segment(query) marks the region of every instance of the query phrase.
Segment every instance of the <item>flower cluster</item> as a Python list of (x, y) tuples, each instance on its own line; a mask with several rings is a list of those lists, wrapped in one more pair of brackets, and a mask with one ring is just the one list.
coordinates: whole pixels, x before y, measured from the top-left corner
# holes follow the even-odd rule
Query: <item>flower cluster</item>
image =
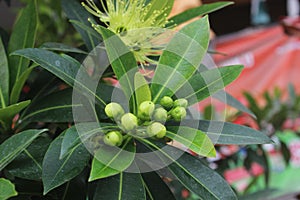
[(122, 145), (124, 138), (129, 136), (136, 137), (152, 137), (160, 139), (165, 137), (167, 130), (164, 123), (169, 120), (173, 120), (178, 122), (186, 117), (186, 110), (188, 103), (186, 99), (178, 99), (174, 101), (171, 97), (167, 96), (163, 97), (158, 105), (156, 105), (151, 101), (145, 101), (140, 104), (138, 108), (138, 112), (137, 116), (132, 113), (126, 113), (120, 104), (113, 102), (106, 105), (105, 110), (106, 115), (117, 123), (119, 128), (118, 130), (113, 130), (106, 133), (103, 139), (104, 143), (111, 146), (118, 146)]
[[(117, 34), (133, 53), (137, 61), (142, 64), (153, 63), (153, 61), (147, 57), (157, 55), (157, 52), (162, 49), (164, 45), (154, 39), (164, 32), (162, 28), (164, 28), (168, 21), (166, 11), (170, 8), (166, 7), (161, 9), (152, 9), (152, 4), (147, 2), (147, 0), (106, 0), (106, 6), (102, 0), (100, 1), (105, 12), (102, 12), (92, 0), (86, 0), (87, 4), (82, 3), (86, 10), (100, 19), (104, 23), (107, 25), (108, 29)], [(100, 32), (99, 26), (90, 20), (96, 31)]]

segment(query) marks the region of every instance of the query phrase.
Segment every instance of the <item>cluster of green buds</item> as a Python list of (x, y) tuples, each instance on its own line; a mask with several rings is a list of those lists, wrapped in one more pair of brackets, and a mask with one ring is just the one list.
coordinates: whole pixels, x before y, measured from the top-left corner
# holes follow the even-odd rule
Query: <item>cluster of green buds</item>
[(167, 130), (164, 124), (166, 121), (173, 120), (178, 122), (186, 117), (186, 109), (188, 105), (188, 101), (185, 99), (178, 99), (174, 101), (171, 97), (165, 96), (160, 100), (159, 104), (155, 105), (152, 101), (145, 101), (141, 103), (138, 107), (137, 115), (130, 113), (126, 113), (120, 104), (113, 102), (106, 105), (105, 110), (106, 115), (113, 120), (118, 124), (119, 130), (114, 130), (106, 133), (103, 139), (104, 143), (111, 146), (120, 146), (124, 140), (124, 137), (128, 137), (128, 135), (135, 137), (152, 137), (160, 139), (165, 137)]

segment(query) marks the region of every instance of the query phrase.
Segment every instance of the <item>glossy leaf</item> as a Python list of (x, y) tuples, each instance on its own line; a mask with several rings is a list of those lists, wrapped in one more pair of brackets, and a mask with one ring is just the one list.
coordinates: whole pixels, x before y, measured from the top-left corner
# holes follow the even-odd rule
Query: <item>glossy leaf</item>
[(89, 153), (83, 145), (78, 146), (78, 148), (74, 149), (68, 156), (62, 159), (59, 159), (61, 146), (64, 135), (63, 133), (53, 141), (47, 151), (44, 158), (43, 162), (42, 179), (44, 187), (44, 194), (48, 193), (51, 190), (61, 185), (70, 180), (82, 172), (85, 167), (88, 163), (90, 157)]
[(142, 200), (146, 199), (145, 191), (143, 185), (142, 179), (140, 174), (136, 173), (121, 173), (112, 177), (101, 180), (97, 183), (97, 187), (93, 198), (95, 200), (131, 200), (135, 199), (138, 200)]
[[(10, 38), (8, 49), (9, 53), (11, 53), (19, 49), (29, 48), (33, 47), (36, 35), (37, 27), (37, 11), (36, 0), (33, 0), (23, 9), (18, 17), (13, 29), (12, 34)], [(10, 75), (10, 86), (12, 87), (21, 75), (26, 69), (28, 67), (29, 61), (23, 57), (11, 56), (9, 57)]]
[[(93, 16), (89, 13), (85, 9), (79, 2), (75, 1), (66, 0), (62, 0), (62, 7), (67, 16), (70, 20), (75, 20), (79, 21), (85, 25), (90, 27), (90, 23), (88, 20), (90, 17), (92, 20)], [(100, 36), (95, 30), (91, 29), (92, 30), (99, 36), (97, 37), (96, 37), (92, 34), (91, 34), (86, 30), (75, 24), (74, 26), (75, 28), (80, 34), (89, 51), (90, 51), (94, 48), (102, 41)]]
[(194, 125), (195, 123), (199, 124), (199, 129), (207, 134), (213, 142), (213, 143), (220, 144), (237, 144), (241, 145), (252, 144), (259, 144), (272, 143), (272, 140), (268, 137), (262, 132), (253, 129), (248, 127), (235, 124), (227, 122), (217, 121), (210, 121), (202, 120), (198, 121), (190, 120), (186, 123)]
[(18, 195), (17, 190), (16, 192), (15, 188), (14, 184), (9, 181), (9, 180), (2, 178), (0, 178), (0, 198), (1, 200), (5, 200)]
[(0, 108), (2, 108), (6, 107), (7, 104), (8, 106), (9, 94), (9, 70), (7, 57), (4, 45), (3, 45), (1, 37), (0, 38), (0, 78), (1, 76), (0, 83)]
[(32, 180), (41, 180), (42, 176), (42, 162), (45, 154), (51, 142), (52, 141), (48, 138), (44, 137), (39, 137), (27, 148), (17, 157), (5, 168), (9, 171), (9, 173), (17, 177)]
[(131, 95), (134, 93), (134, 77), (137, 71), (137, 64), (133, 54), (122, 41), (119, 37), (109, 30), (103, 27), (100, 27), (99, 30), (104, 40), (105, 45), (108, 56), (109, 59), (114, 72), (118, 79), (122, 89), (128, 100), (132, 97), (132, 101), (135, 102), (135, 97)]
[(235, 66), (229, 66), (208, 70), (204, 71), (200, 73), (195, 73), (181, 89), (177, 92), (176, 96), (179, 98), (186, 98), (191, 106), (192, 105), (212, 95), (216, 92), (222, 89), (233, 81), (238, 77), (244, 67), (240, 65)]
[(107, 104), (98, 96), (95, 93), (90, 87), (97, 86), (96, 83), (93, 82), (84, 69), (80, 68), (80, 63), (74, 59), (66, 55), (61, 56), (52, 52), (42, 49), (33, 48), (29, 49), (18, 50), (12, 54), (17, 55), (25, 57), (30, 59), (58, 77), (64, 81), (71, 86), (76, 85), (76, 90), (80, 90), (80, 92), (83, 92), (92, 97), (96, 97), (96, 101), (103, 105)]
[(135, 101), (137, 108), (142, 102), (147, 101), (151, 101), (151, 92), (148, 83), (144, 77), (140, 72), (138, 72), (135, 74), (134, 81), (134, 88), (135, 92), (136, 102)]
[(32, 71), (36, 66), (36, 65), (33, 66), (24, 70), (23, 73), (22, 73), (14, 84), (14, 85), (11, 91), (10, 98), (10, 104), (14, 104), (18, 102), (19, 98), (20, 95), (23, 87), (29, 76)]
[(35, 139), (42, 133), (46, 131), (46, 129), (42, 129), (44, 130), (27, 130), (17, 134), (4, 141), (0, 146), (0, 171), (10, 163), (22, 152), (32, 143), (34, 139)]
[(207, 49), (209, 41), (209, 24), (208, 19), (209, 18), (205, 17), (201, 19), (191, 23), (186, 26), (177, 33), (175, 35), (171, 40), (163, 52), (161, 56), (152, 81), (151, 89), (154, 103), (160, 100), (164, 96), (171, 96), (181, 87), (182, 87), (198, 68)]
[(26, 107), (30, 104), (30, 100), (26, 101), (25, 101), (15, 104), (11, 105), (7, 107), (0, 109), (0, 121), (2, 124), (4, 128), (8, 129), (11, 127), (9, 127), (12, 122), (12, 120), (16, 114), (17, 114)]
[(168, 27), (181, 24), (188, 21), (189, 20), (199, 16), (205, 15), (209, 13), (213, 12), (229, 5), (233, 4), (234, 3), (227, 1), (229, 2), (217, 2), (209, 4), (205, 4), (195, 8), (190, 9), (172, 17), (169, 19), (169, 23), (166, 26)]
[(135, 154), (136, 148), (132, 142), (132, 141), (128, 140), (123, 144), (122, 148), (111, 147), (106, 145), (99, 148), (96, 152), (93, 160), (92, 167), (89, 179), (89, 181), (93, 181), (94, 180), (108, 177), (119, 173), (123, 171), (129, 167), (132, 163), (135, 157)]
[(209, 157), (215, 157), (216, 155), (216, 151), (213, 144), (210, 139), (206, 134), (199, 130), (188, 127), (181, 126), (179, 127), (171, 126), (167, 128), (169, 130), (166, 135), (168, 137), (182, 144), (199, 155)]
[(74, 47), (66, 45), (67, 44), (59, 43), (52, 42), (48, 42), (43, 44), (40, 46), (40, 48), (53, 51), (66, 52), (78, 53), (82, 54), (86, 54), (88, 53), (84, 51)]
[[(143, 139), (143, 143), (151, 149), (159, 151), (158, 155), (163, 161), (168, 162), (173, 161), (168, 167), (170, 170), (184, 186), (197, 195), (202, 199), (219, 200), (223, 199), (230, 200), (237, 200), (236, 196), (227, 182), (216, 172), (205, 165), (196, 157), (190, 155), (174, 147), (169, 145), (163, 149), (160, 148), (164, 146), (160, 143), (155, 141), (151, 142)], [(174, 159), (176, 156), (177, 160)]]

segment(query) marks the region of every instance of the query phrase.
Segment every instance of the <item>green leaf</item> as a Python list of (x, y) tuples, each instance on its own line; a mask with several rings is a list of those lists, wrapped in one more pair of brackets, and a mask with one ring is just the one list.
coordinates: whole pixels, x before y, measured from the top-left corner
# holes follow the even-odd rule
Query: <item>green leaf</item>
[(5, 48), (2, 42), (2, 40), (0, 37), (0, 78), (1, 76), (0, 83), (0, 108), (5, 108), (7, 104), (8, 106), (9, 94), (9, 70), (7, 58)]
[(208, 70), (204, 71), (200, 73), (195, 73), (184, 86), (179, 89), (175, 95), (179, 98), (186, 98), (191, 106), (192, 105), (210, 96), (216, 92), (222, 89), (237, 78), (241, 72), (244, 66), (238, 65), (234, 66), (229, 66)]
[(149, 3), (151, 3), (151, 6), (147, 13), (147, 14), (145, 18), (151, 17), (155, 12), (156, 11), (162, 11), (160, 10), (164, 9), (164, 12), (163, 12), (155, 18), (158, 19), (159, 19), (163, 17), (164, 15), (167, 16), (169, 15), (172, 9), (174, 2), (174, 0), (163, 0), (165, 1), (159, 0), (153, 0)]
[[(138, 108), (141, 103), (145, 101), (151, 101), (151, 92), (148, 83), (144, 77), (140, 72), (138, 72), (135, 74), (134, 81), (134, 86), (136, 101), (135, 103), (137, 108)], [(136, 112), (135, 114), (137, 114)]]
[(132, 97), (133, 98), (133, 102), (135, 102), (134, 96), (131, 95), (134, 93), (134, 77), (137, 71), (137, 64), (133, 54), (122, 41), (119, 37), (112, 32), (106, 28), (105, 28), (101, 26), (100, 25), (99, 30), (100, 31), (102, 36), (103, 36), (105, 45), (108, 56), (109, 59), (114, 72), (118, 79), (122, 89), (128, 100)]
[(77, 48), (72, 47), (62, 43), (50, 42), (48, 42), (43, 44), (40, 47), (40, 48), (53, 51), (66, 52), (78, 53), (82, 54), (86, 54), (88, 53)]
[(17, 134), (4, 141), (0, 146), (0, 171), (16, 158), (19, 154), (25, 150), (33, 141), (35, 139), (42, 133), (48, 130), (46, 129), (42, 129), (44, 130), (27, 130)]
[(194, 73), (197, 69), (201, 62), (203, 57), (205, 54), (208, 46), (209, 40), (209, 24), (208, 19), (209, 18), (205, 17), (186, 26), (177, 33), (175, 35), (171, 40), (163, 52), (161, 56), (152, 81), (151, 89), (154, 103), (160, 100), (164, 96), (172, 96), (178, 89), (184, 85), (187, 81)]
[(202, 156), (211, 157), (215, 157), (216, 155), (216, 151), (213, 144), (210, 139), (206, 134), (199, 130), (188, 127), (180, 126), (181, 127), (174, 126), (170, 126), (166, 128), (168, 129), (166, 136), (184, 145), (191, 150), (198, 154)]
[(11, 162), (6, 168), (9, 172), (11, 174), (17, 177), (32, 180), (40, 180), (42, 177), (42, 162), (45, 154), (51, 142), (50, 138), (44, 137), (39, 137), (31, 143), (29, 147), (25, 149), (22, 153)]
[(193, 125), (196, 123), (199, 124), (199, 129), (207, 134), (213, 142), (213, 143), (220, 144), (236, 144), (240, 145), (253, 144), (261, 144), (272, 143), (272, 140), (262, 132), (253, 129), (248, 127), (235, 124), (227, 122), (217, 121), (212, 121), (202, 120), (198, 121), (190, 120), (186, 123)]
[(74, 59), (66, 55), (61, 56), (52, 52), (42, 49), (33, 48), (29, 49), (18, 50), (12, 54), (17, 55), (25, 57), (33, 61), (38, 64), (42, 67), (55, 75), (71, 86), (76, 86), (76, 90), (79, 90), (85, 94), (91, 96), (92, 98), (96, 98), (95, 100), (104, 106), (107, 104), (97, 95), (95, 93), (90, 87), (97, 86), (98, 84), (93, 82), (89, 76), (83, 68), (80, 68), (81, 64)]
[(9, 199), (10, 197), (17, 196), (18, 194), (13, 183), (12, 184), (9, 180), (2, 178), (0, 178), (0, 199), (3, 200)]
[(72, 179), (83, 171), (83, 170), (88, 163), (90, 157), (89, 153), (83, 145), (79, 146), (71, 152), (68, 156), (63, 159), (59, 159), (61, 146), (63, 140), (64, 134), (62, 134), (53, 141), (47, 151), (44, 158), (43, 162), (42, 179), (44, 187), (44, 195), (53, 189)]
[[(36, 0), (32, 0), (21, 12), (14, 26), (12, 34), (9, 41), (8, 52), (11, 53), (19, 49), (30, 48), (34, 46), (35, 36), (36, 38), (37, 24), (38, 19), (37, 17), (37, 13)], [(11, 88), (21, 75), (26, 69), (28, 67), (29, 61), (21, 57), (11, 56), (9, 57), (10, 75), (10, 84)]]
[(205, 15), (209, 13), (213, 12), (229, 5), (234, 4), (231, 2), (215, 2), (217, 3), (205, 4), (195, 8), (190, 9), (179, 14), (170, 18), (169, 21), (169, 23), (165, 26), (168, 27), (181, 24), (188, 21), (189, 20), (199, 16)]
[[(163, 144), (155, 141), (152, 142), (142, 139), (142, 142), (149, 148), (153, 150), (151, 151), (158, 150), (156, 153), (164, 162), (172, 162), (168, 167), (170, 170), (185, 187), (199, 196), (201, 199), (218, 200), (224, 199), (229, 200), (236, 200), (237, 198), (235, 194), (232, 190), (228, 183), (216, 172), (205, 165), (196, 157), (190, 155), (170, 145), (166, 146), (162, 150)], [(179, 159), (174, 160), (175, 157)]]
[(25, 101), (11, 105), (7, 107), (0, 109), (0, 121), (5, 129), (9, 129), (12, 122), (12, 120), (16, 114), (17, 114), (26, 107), (30, 104), (30, 100), (26, 100), (28, 101)]
[(14, 104), (18, 102), (19, 98), (20, 95), (23, 87), (29, 76), (32, 71), (37, 65), (35, 65), (33, 66), (28, 68), (23, 71), (23, 72), (16, 81), (13, 86), (10, 96), (10, 104)]
[(175, 199), (175, 198), (170, 189), (162, 179), (156, 172), (146, 172), (148, 173), (143, 173), (142, 176), (144, 184), (144, 186), (146, 189), (148, 195), (150, 200), (163, 199)]
[[(79, 21), (85, 25), (89, 27), (90, 27), (90, 23), (88, 20), (89, 18), (93, 19), (93, 16), (88, 12), (85, 9), (79, 2), (75, 1), (66, 0), (62, 0), (62, 7), (67, 16), (70, 20), (75, 20)], [(83, 28), (75, 24), (74, 26), (75, 28), (80, 34), (89, 51), (93, 49), (102, 41), (101, 37), (96, 31), (92, 29), (88, 31), (86, 29)], [(96, 32), (94, 33), (98, 35), (98, 37), (96, 37), (92, 34), (89, 31), (92, 31)]]
[(121, 148), (111, 147), (106, 145), (99, 148), (96, 152), (92, 163), (92, 167), (90, 175), (89, 180), (90, 181), (107, 177), (117, 174), (123, 171), (129, 167), (132, 163), (135, 157), (136, 148), (132, 141), (128, 139), (123, 145)]
[(121, 173), (112, 177), (101, 180), (99, 180), (93, 199), (96, 200), (141, 200), (146, 199), (145, 191), (143, 185), (142, 179), (140, 174), (136, 173)]
[(240, 111), (244, 112), (248, 114), (254, 118), (256, 118), (255, 114), (245, 106), (239, 101), (231, 95), (223, 90), (221, 90), (213, 94), (213, 98), (215, 98), (220, 101), (230, 106), (235, 108)]

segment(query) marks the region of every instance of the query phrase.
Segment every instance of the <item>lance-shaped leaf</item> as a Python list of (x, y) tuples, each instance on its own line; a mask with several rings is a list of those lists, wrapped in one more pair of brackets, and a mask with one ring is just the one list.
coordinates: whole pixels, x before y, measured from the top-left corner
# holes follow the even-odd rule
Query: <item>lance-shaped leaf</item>
[[(37, 11), (36, 0), (31, 0), (27, 7), (23, 9), (18, 17), (17, 21), (14, 26), (12, 34), (9, 41), (8, 52), (11, 53), (19, 49), (29, 48), (33, 47), (36, 35), (37, 25)], [(26, 69), (28, 67), (29, 61), (23, 57), (11, 56), (9, 57), (10, 75), (10, 86), (12, 87), (16, 81)]]
[(191, 106), (192, 105), (212, 95), (218, 91), (222, 89), (233, 81), (238, 77), (244, 67), (240, 65), (230, 66), (218, 68), (213, 69), (204, 71), (200, 73), (195, 73), (188, 81), (185, 85), (184, 85), (177, 91), (176, 96), (179, 98), (186, 98)]
[(7, 58), (5, 48), (2, 42), (2, 40), (0, 37), (0, 78), (1, 76), (0, 83), (0, 108), (2, 108), (6, 107), (7, 104), (8, 106), (9, 94), (9, 71)]
[[(236, 196), (229, 185), (218, 173), (211, 169), (200, 161), (197, 157), (192, 156), (176, 148), (169, 145), (165, 147), (163, 144), (156, 141), (150, 141), (142, 139), (142, 142), (149, 148), (153, 150), (157, 150), (156, 153), (161, 160), (167, 163), (172, 163), (168, 167), (170, 170), (186, 188), (198, 195), (202, 199), (219, 200), (223, 199), (230, 200), (237, 200)], [(179, 159), (173, 159), (177, 157)]]
[(46, 129), (42, 129), (44, 130), (27, 130), (17, 134), (4, 141), (0, 146), (0, 171), (16, 158), (19, 154), (25, 150), (33, 141), (35, 139), (42, 133), (46, 131)]
[(208, 46), (209, 38), (209, 24), (208, 19), (209, 18), (205, 17), (186, 26), (177, 33), (175, 35), (171, 40), (163, 52), (161, 56), (152, 81), (151, 89), (153, 98), (153, 102), (159, 101), (164, 95), (171, 96), (181, 87), (186, 83), (188, 79), (192, 76), (197, 69), (200, 64), (203, 57), (206, 52)]
[(210, 139), (206, 134), (199, 130), (188, 127), (180, 126), (181, 127), (174, 126), (170, 126), (166, 128), (168, 129), (166, 136), (184, 145), (191, 150), (198, 154), (202, 156), (211, 157), (215, 157), (216, 155), (216, 151), (213, 144)]
[(110, 62), (114, 72), (118, 79), (123, 91), (129, 101), (132, 95), (133, 101), (134, 102), (135, 102), (135, 98), (133, 94), (134, 92), (134, 77), (137, 71), (137, 63), (135, 59), (133, 54), (128, 48), (122, 41), (119, 37), (109, 30), (101, 26), (99, 26), (99, 30), (103, 36), (106, 49), (108, 56)]
[(112, 177), (101, 180), (97, 183), (97, 187), (93, 198), (95, 200), (131, 200), (135, 199), (138, 200), (142, 200), (146, 199), (145, 191), (143, 185), (142, 179), (140, 174), (136, 173), (121, 173)]
[[(67, 16), (70, 20), (74, 20), (78, 21), (87, 26), (90, 27), (90, 23), (87, 19), (93, 19), (93, 16), (88, 12), (85, 9), (79, 2), (75, 1), (66, 0), (62, 0), (62, 7)], [(102, 41), (101, 37), (94, 29), (90, 28), (89, 31), (75, 24), (74, 25), (75, 29), (79, 32), (85, 44), (90, 52), (94, 48)], [(91, 34), (90, 31), (94, 32), (94, 34)], [(94, 36), (97, 35), (98, 37)]]
[(72, 58), (66, 55), (61, 56), (52, 52), (42, 49), (32, 48), (28, 48), (30, 49), (25, 49), (19, 50), (13, 53), (13, 55), (17, 55), (25, 57), (33, 61), (38, 64), (42, 67), (55, 75), (71, 86), (74, 86), (76, 90), (77, 90), (91, 98), (95, 97), (96, 101), (105, 106), (106, 104), (99, 96), (94, 93), (98, 84), (93, 81), (86, 72), (79, 62)]
[(89, 153), (83, 145), (79, 146), (71, 152), (70, 151), (69, 155), (62, 159), (60, 159), (60, 151), (64, 133), (63, 133), (52, 142), (46, 153), (44, 158), (43, 163), (42, 179), (44, 187), (44, 194), (48, 193), (51, 190), (61, 185), (70, 180), (82, 172), (84, 168), (88, 163), (90, 157)]
[(70, 52), (75, 53), (86, 54), (88, 53), (80, 49), (61, 43), (49, 42), (43, 44), (39, 47), (47, 50), (63, 52)]
[(166, 26), (168, 27), (181, 24), (182, 23), (186, 22), (189, 20), (199, 16), (205, 15), (209, 13), (213, 12), (229, 5), (234, 4), (231, 2), (215, 2), (217, 3), (205, 4), (195, 8), (190, 9), (172, 17), (169, 20), (169, 22)]
[(118, 148), (114, 147), (110, 147), (106, 145), (99, 148), (96, 152), (93, 160), (92, 167), (89, 179), (89, 181), (93, 181), (94, 180), (111, 176), (119, 173), (123, 171), (129, 167), (132, 163), (135, 157), (136, 148), (132, 141), (128, 139), (124, 142), (124, 143), (122, 147)]
[(9, 181), (9, 180), (2, 178), (0, 178), (0, 198), (1, 200), (5, 200), (18, 195), (17, 190), (16, 192), (15, 188), (14, 184)]
[(163, 15), (168, 16), (170, 13), (172, 9), (174, 2), (174, 0), (164, 0), (166, 1), (158, 0), (153, 0), (148, 3), (151, 3), (151, 6), (147, 13), (146, 18), (147, 18), (154, 14), (157, 10), (161, 11), (163, 7), (164, 10), (165, 11), (160, 14), (162, 15), (159, 15), (155, 18), (157, 19), (161, 19), (159, 18), (164, 17)]

